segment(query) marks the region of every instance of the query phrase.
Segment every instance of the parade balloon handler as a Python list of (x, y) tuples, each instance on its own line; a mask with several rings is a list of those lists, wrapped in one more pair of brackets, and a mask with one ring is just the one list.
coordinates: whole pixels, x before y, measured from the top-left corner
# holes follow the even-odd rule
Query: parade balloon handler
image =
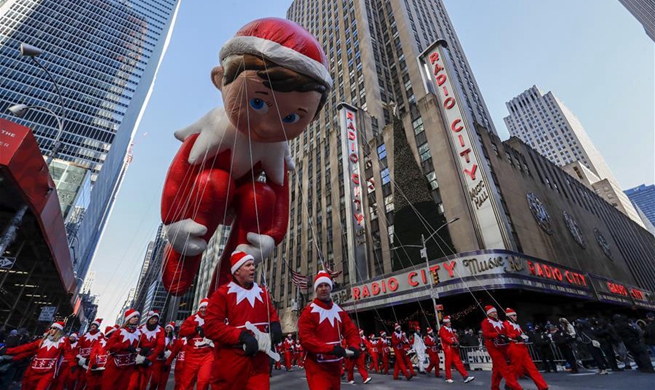
[[(221, 92), (225, 106), (213, 109), (195, 123), (174, 133), (183, 143), (169, 169), (164, 185), (161, 208), (161, 215), (169, 242), (166, 247), (162, 278), (166, 289), (174, 295), (180, 295), (187, 291), (198, 271), (202, 253), (219, 225), (232, 225), (226, 246), (216, 267), (208, 295), (231, 280), (230, 254), (237, 250), (249, 254), (257, 264), (270, 255), (275, 245), (280, 243), (287, 231), (289, 208), (288, 170), (294, 169), (287, 142), (301, 134), (310, 122), (317, 117), (326, 100), (332, 84), (326, 57), (319, 42), (302, 27), (288, 20), (276, 18), (264, 18), (246, 24), (222, 48), (219, 55), (220, 65), (211, 70), (211, 81)], [(266, 182), (258, 180), (263, 173)]]
[(279, 361), (279, 355), (270, 348), (281, 340), (282, 334), (279, 318), (266, 288), (257, 284), (254, 280), (255, 276), (255, 262), (253, 256), (241, 251), (235, 251), (230, 258), (233, 279), (230, 283), (222, 285), (210, 298), (206, 316), (205, 336), (214, 341), (216, 347), (214, 364), (212, 368), (212, 389), (221, 389), (245, 390), (252, 389), (269, 389), (270, 385), (269, 357)]

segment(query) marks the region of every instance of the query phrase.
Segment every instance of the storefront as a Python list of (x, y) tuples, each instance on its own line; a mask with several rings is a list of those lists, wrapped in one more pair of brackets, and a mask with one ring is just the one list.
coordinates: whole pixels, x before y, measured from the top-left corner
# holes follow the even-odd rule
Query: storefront
[(379, 330), (381, 326), (385, 329), (395, 321), (401, 322), (416, 321), (424, 327), (434, 322), (434, 312), (430, 298), (433, 294), (439, 304), (444, 305), (444, 313), (462, 319), (469, 317), (461, 326), (467, 326), (478, 323), (482, 317), (480, 305), (510, 306), (524, 313), (523, 319), (527, 318), (545, 321), (547, 316), (569, 315), (580, 316), (584, 307), (599, 308), (607, 305), (620, 306), (627, 310), (636, 308), (648, 310), (655, 309), (655, 296), (650, 292), (617, 281), (565, 267), (543, 260), (505, 250), (485, 250), (463, 253), (429, 262), (429, 269), (417, 266), (403, 271), (370, 280), (333, 293), (333, 298), (341, 307), (355, 315), (357, 321), (368, 331)]

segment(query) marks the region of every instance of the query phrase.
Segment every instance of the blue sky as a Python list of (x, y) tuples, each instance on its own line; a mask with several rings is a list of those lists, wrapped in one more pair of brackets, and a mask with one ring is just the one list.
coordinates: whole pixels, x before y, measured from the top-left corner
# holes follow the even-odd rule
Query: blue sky
[[(543, 1), (500, 0), (496, 1), (444, 0), (451, 18), (501, 138), (509, 137), (502, 119), (507, 113), (504, 103), (535, 84), (544, 92), (551, 91), (576, 114), (622, 186), (626, 188), (654, 181), (654, 105), (654, 45), (634, 18), (617, 0), (600, 0), (588, 1), (553, 0)], [(191, 123), (221, 102), (219, 93), (210, 82), (209, 71), (217, 65), (219, 48), (247, 21), (266, 16), (284, 16), (291, 1), (187, 1), (182, 3), (170, 45), (161, 66), (149, 104), (135, 138), (132, 162), (91, 268), (97, 273), (93, 293), (100, 295), (99, 315), (112, 324), (130, 288), (135, 285), (148, 242), (153, 239), (160, 220), (159, 211), (160, 194), (167, 169), (180, 144), (173, 137), (174, 131)]]

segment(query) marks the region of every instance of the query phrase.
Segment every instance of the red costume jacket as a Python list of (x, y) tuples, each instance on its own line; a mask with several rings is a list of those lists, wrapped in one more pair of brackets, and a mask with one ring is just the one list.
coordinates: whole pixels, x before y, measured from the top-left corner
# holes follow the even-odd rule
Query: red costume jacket
[(497, 321), (488, 317), (482, 321), (481, 325), (481, 329), (483, 333), (485, 340), (485, 346), (488, 348), (504, 348), (507, 346), (507, 342), (501, 339), (500, 338), (501, 334), (507, 336), (507, 331), (502, 321)]
[(69, 341), (68, 345), (64, 350), (63, 358), (63, 362), (68, 364), (70, 366), (74, 365), (78, 362), (76, 362), (76, 358), (79, 353), (80, 349), (80, 346), (79, 341), (74, 342), (76, 343), (71, 343), (69, 338)]
[(249, 321), (261, 331), (268, 333), (269, 323), (279, 322), (279, 319), (269, 295), (265, 288), (255, 284), (248, 290), (233, 281), (220, 287), (211, 297), (207, 308), (205, 336), (225, 346), (231, 347), (239, 344), (240, 333), (245, 329), (245, 323)]
[(377, 347), (379, 352), (384, 354), (388, 354), (390, 353), (390, 349), (389, 342), (386, 338), (382, 337), (380, 337), (377, 342)]
[(90, 331), (81, 336), (78, 342), (80, 349), (79, 354), (83, 357), (88, 359), (92, 351), (93, 346), (95, 342), (99, 340), (104, 338), (103, 334), (98, 330)]
[(443, 347), (446, 349), (446, 347), (450, 347), (454, 344), (458, 344), (459, 343), (457, 335), (452, 331), (452, 328), (449, 328), (445, 326), (442, 326), (439, 331), (439, 336)]
[(165, 331), (161, 326), (157, 325), (156, 328), (151, 331), (147, 329), (147, 323), (139, 327), (140, 336), (139, 347), (143, 350), (148, 350), (147, 355), (147, 359), (154, 363), (159, 355), (164, 352), (165, 346)]
[(140, 333), (138, 329), (131, 330), (125, 326), (112, 333), (107, 343), (106, 349), (109, 351), (111, 356), (114, 360), (115, 366), (120, 367), (134, 365), (136, 360), (136, 352), (131, 352), (127, 349), (131, 347), (134, 349), (138, 348)]
[(405, 333), (401, 331), (402, 332), (394, 332), (392, 335), (392, 347), (396, 349), (403, 350), (410, 349), (410, 346), (409, 341)]
[(88, 359), (88, 363), (89, 370), (95, 370), (99, 368), (105, 367), (109, 354), (109, 352), (106, 347), (107, 345), (107, 339), (104, 337), (102, 337), (96, 341), (98, 342), (94, 342)]
[(293, 339), (286, 338), (285, 340), (284, 338), (283, 345), (284, 351), (288, 351), (293, 353), (295, 346)]
[(328, 363), (341, 361), (342, 358), (331, 354), (335, 345), (339, 345), (342, 339), (344, 339), (348, 347), (359, 348), (360, 340), (357, 329), (347, 313), (336, 304), (332, 302), (327, 303), (315, 298), (312, 303), (303, 310), (298, 322), (299, 336), (303, 347), (307, 352), (307, 359), (312, 360), (318, 363)]
[(207, 344), (203, 338), (197, 332), (197, 327), (204, 327), (205, 319), (199, 312), (188, 317), (184, 322), (180, 328), (179, 334), (180, 338), (184, 338), (187, 342), (183, 351), (187, 352), (190, 354), (204, 354), (212, 351), (211, 345)]
[(47, 374), (56, 374), (60, 360), (65, 350), (70, 348), (69, 340), (65, 337), (61, 337), (57, 342), (51, 341), (46, 338), (16, 347), (7, 349), (6, 353), (13, 356), (12, 360), (17, 361), (25, 359), (33, 356), (29, 369), (30, 369), (32, 374), (42, 375)]
[(524, 333), (521, 328), (519, 324), (508, 320), (505, 320), (503, 323), (507, 336), (514, 342), (521, 343), (525, 343), (521, 337)]
[(177, 366), (183, 363), (185, 359), (185, 346), (187, 345), (187, 341), (185, 337), (180, 337), (175, 339), (173, 343), (169, 345), (169, 349), (171, 350), (171, 354), (166, 361), (165, 365), (169, 366), (172, 364), (173, 360), (177, 358)]
[(438, 352), (437, 341), (436, 337), (434, 337), (429, 334), (424, 337), (424, 342), (427, 350), (435, 353)]

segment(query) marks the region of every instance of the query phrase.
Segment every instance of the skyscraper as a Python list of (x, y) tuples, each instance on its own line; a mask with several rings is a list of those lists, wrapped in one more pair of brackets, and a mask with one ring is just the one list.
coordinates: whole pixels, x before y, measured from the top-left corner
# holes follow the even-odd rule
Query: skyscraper
[[(76, 256), (74, 268), (79, 277), (84, 277), (105, 224), (126, 169), (128, 149), (148, 100), (152, 85), (174, 23), (179, 0), (133, 0), (127, 1), (105, 0), (9, 0), (0, 2), (0, 63), (4, 74), (0, 81), (0, 116), (7, 117), (6, 108), (17, 103), (48, 108), (65, 117), (62, 145), (57, 157), (90, 170), (93, 185), (87, 210), (78, 213), (77, 226), (68, 230), (76, 241)], [(44, 154), (50, 150), (57, 133), (57, 123), (52, 115), (38, 110), (31, 110), (23, 120), (8, 118), (32, 128)], [(54, 86), (42, 71), (28, 59), (19, 57), (18, 49), (21, 43), (31, 44), (44, 51), (40, 58), (60, 87), (65, 109), (62, 113)]]
[(599, 195), (643, 227), (643, 222), (629, 200), (621, 190), (616, 179), (600, 153), (596, 148), (579, 120), (567, 106), (551, 92), (543, 94), (536, 85), (505, 103), (510, 114), (504, 120), (510, 135), (517, 137), (555, 164), (562, 167), (572, 176), (590, 188), (594, 189)]
[[(404, 250), (403, 245), (417, 246), (422, 234), (431, 235), (417, 223), (416, 208), (419, 203), (435, 228), (443, 224), (448, 207), (460, 210), (468, 209), (461, 185), (439, 175), (431, 157), (447, 152), (442, 140), (433, 135), (441, 115), (434, 106), (434, 96), (427, 93), (425, 81), (417, 57), (440, 37), (447, 40), (458, 88), (472, 118), (491, 132), (495, 132), (491, 119), (469, 65), (441, 0), (423, 0), (399, 1), (369, 0), (362, 1), (294, 0), (286, 16), (309, 30), (325, 48), (334, 85), (323, 111), (301, 136), (289, 142), (297, 170), (290, 177), (290, 219), (288, 234), (265, 266), (266, 282), (280, 310), (284, 330), (294, 325), (292, 310), (298, 293), (292, 282), (292, 271), (312, 276), (324, 266), (342, 274), (335, 279), (338, 286), (348, 285), (416, 264), (419, 250)], [(459, 228), (471, 233), (466, 240), (451, 240), (449, 228), (442, 228), (438, 237), (445, 252), (480, 248), (470, 225), (461, 224)], [(511, 233), (506, 229), (491, 246), (513, 249)], [(354, 143), (344, 131), (344, 120), (357, 129)], [(460, 195), (444, 200), (443, 187)], [(440, 256), (441, 252), (433, 253), (428, 246), (429, 255)], [(415, 229), (404, 229), (413, 223)], [(359, 219), (353, 223), (353, 213)], [(454, 178), (459, 173), (451, 171)]]
[(655, 0), (619, 0), (626, 8), (642, 25), (647, 35), (655, 42)]
[(648, 185), (642, 184), (642, 185), (626, 190), (625, 193), (634, 204), (639, 207), (651, 224), (655, 225), (655, 184)]

